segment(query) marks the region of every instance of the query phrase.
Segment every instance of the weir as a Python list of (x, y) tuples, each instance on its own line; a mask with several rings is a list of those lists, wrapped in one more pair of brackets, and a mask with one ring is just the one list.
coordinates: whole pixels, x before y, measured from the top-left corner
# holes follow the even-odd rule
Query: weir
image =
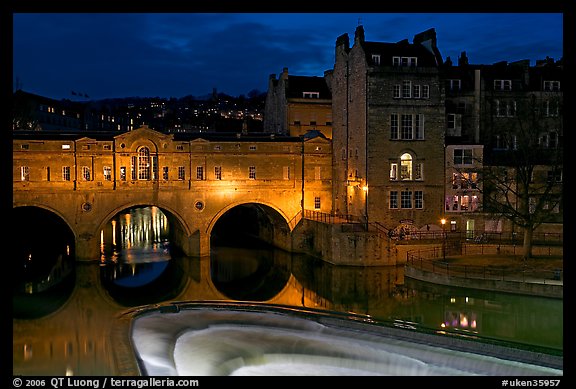
[(140, 374), (154, 376), (255, 376), (278, 375), (318, 376), (371, 375), (394, 376), (470, 376), (559, 376), (563, 375), (561, 358), (508, 348), (504, 346), (441, 337), (431, 334), (416, 333), (402, 329), (380, 326), (370, 323), (368, 318), (360, 316), (322, 313), (285, 307), (234, 303), (178, 304), (139, 313), (133, 316), (131, 339), (139, 361)]

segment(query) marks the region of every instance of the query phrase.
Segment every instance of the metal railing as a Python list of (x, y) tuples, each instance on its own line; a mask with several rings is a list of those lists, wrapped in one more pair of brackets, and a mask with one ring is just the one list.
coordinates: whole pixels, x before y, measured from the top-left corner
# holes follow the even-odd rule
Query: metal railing
[[(559, 281), (563, 281), (563, 269), (553, 269), (553, 270), (533, 268), (525, 264), (522, 268), (512, 269), (506, 267), (453, 264), (442, 259), (447, 255), (453, 255), (453, 252), (447, 252), (441, 247), (437, 247), (432, 249), (411, 251), (407, 253), (407, 259), (406, 266), (423, 271), (431, 272), (435, 274), (456, 277), (476, 279), (524, 282), (553, 283)], [(489, 253), (496, 254), (496, 248)]]

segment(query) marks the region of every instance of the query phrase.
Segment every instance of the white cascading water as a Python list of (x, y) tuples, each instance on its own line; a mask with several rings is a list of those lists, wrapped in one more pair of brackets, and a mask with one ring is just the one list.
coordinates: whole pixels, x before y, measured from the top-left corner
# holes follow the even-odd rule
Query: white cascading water
[(514, 361), (468, 352), (456, 351), (445, 348), (364, 332), (351, 328), (324, 325), (313, 319), (276, 312), (261, 312), (202, 308), (185, 310), (172, 313), (153, 312), (136, 317), (133, 322), (132, 339), (144, 374), (151, 376), (343, 376), (383, 375), (388, 376), (456, 376), (460, 375), (513, 376), (562, 376), (562, 370)]

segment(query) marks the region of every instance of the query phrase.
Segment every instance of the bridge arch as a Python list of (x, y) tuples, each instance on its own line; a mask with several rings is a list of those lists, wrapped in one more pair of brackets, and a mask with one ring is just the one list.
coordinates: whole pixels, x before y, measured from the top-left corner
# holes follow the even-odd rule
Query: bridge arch
[[(225, 230), (227, 238), (231, 237), (230, 231), (236, 231), (231, 226), (223, 223), (234, 222), (233, 210), (240, 212), (247, 209), (255, 209), (256, 215), (245, 214), (239, 216), (254, 217), (251, 221), (243, 220), (244, 226), (251, 228), (247, 230), (241, 227), (238, 230), (242, 232), (245, 237), (256, 238), (281, 249), (288, 250), (292, 250), (292, 241), (290, 221), (291, 219), (283, 210), (272, 203), (259, 200), (244, 199), (244, 201), (240, 201), (228, 204), (217, 212), (209, 221), (206, 226), (205, 234), (208, 238), (211, 244), (219, 238), (218, 234)], [(227, 214), (232, 218), (227, 221), (223, 221)], [(267, 220), (264, 223), (261, 215)], [(232, 240), (237, 239), (237, 237), (233, 237)]]
[(290, 219), (283, 210), (271, 203), (259, 200), (244, 200), (240, 201), (227, 204), (227, 205), (219, 210), (211, 219), (206, 227), (206, 234), (211, 235), (213, 229), (216, 224), (220, 218), (230, 210), (239, 206), (255, 205), (260, 206), (264, 206), (268, 209), (275, 211), (275, 214), (265, 213), (269, 216), (279, 215), (282, 218), (276, 218), (276, 221), (284, 221), (290, 232), (294, 228), (290, 226)]

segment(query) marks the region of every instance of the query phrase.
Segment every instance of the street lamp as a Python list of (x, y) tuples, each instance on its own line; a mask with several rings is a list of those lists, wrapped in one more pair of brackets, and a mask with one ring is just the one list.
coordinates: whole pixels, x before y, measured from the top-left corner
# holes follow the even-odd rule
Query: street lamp
[(446, 256), (446, 235), (445, 228), (446, 220), (447, 219), (443, 218), (441, 220), (443, 240), (442, 241), (442, 251), (443, 259), (445, 262)]

